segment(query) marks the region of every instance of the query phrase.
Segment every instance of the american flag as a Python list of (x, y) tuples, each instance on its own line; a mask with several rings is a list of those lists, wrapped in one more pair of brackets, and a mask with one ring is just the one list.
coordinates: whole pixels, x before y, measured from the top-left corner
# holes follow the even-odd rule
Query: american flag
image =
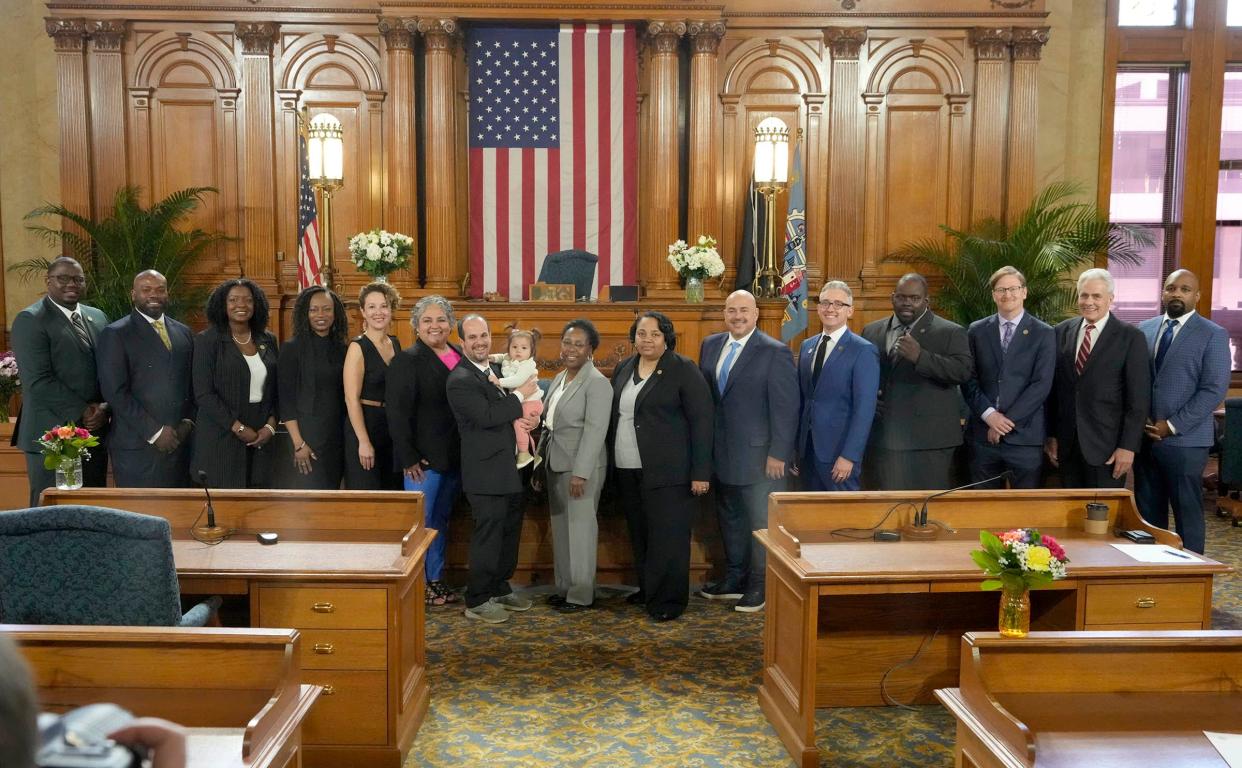
[(300, 173), (300, 186), (298, 210), (298, 273), (299, 291), (313, 285), (322, 285), (319, 238), (317, 219), (317, 205), (312, 186), (310, 182), (306, 137), (299, 137)]
[(580, 248), (599, 257), (593, 296), (601, 285), (635, 283), (637, 251), (637, 45), (635, 29), (626, 25), (578, 24), (547, 28), (472, 28), (467, 45), (470, 97), (470, 260), (472, 296), (496, 291), (512, 300), (525, 300), (527, 287), (536, 280), (546, 254)]

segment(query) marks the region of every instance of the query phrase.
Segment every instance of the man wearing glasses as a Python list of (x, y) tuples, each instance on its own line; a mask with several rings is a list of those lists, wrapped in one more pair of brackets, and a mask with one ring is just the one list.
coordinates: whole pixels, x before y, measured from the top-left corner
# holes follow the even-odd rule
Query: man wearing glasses
[[(20, 312), (13, 321), (11, 336), (22, 382), (22, 406), (13, 444), (25, 452), (30, 491), (30, 506), (37, 506), (42, 490), (55, 484), (54, 471), (45, 469), (37, 440), (50, 428), (71, 422), (101, 437), (109, 421), (109, 410), (100, 393), (95, 360), (95, 349), (99, 333), (109, 321), (99, 309), (79, 303), (80, 296), (85, 293), (86, 281), (82, 266), (74, 259), (62, 256), (51, 261), (46, 276), (47, 295)], [(83, 464), (84, 485), (95, 487), (106, 486), (107, 454), (102, 442)]]
[(974, 366), (965, 329), (933, 313), (929, 308), (928, 283), (919, 273), (908, 273), (899, 279), (891, 296), (893, 315), (866, 325), (862, 335), (881, 351), (881, 380), (876, 422), (870, 441), (869, 486), (885, 490), (926, 490), (951, 488), (954, 451), (963, 443), (959, 386), (974, 377)]
[(815, 491), (859, 490), (862, 465), (876, 410), (880, 373), (879, 352), (873, 344), (848, 330), (847, 323), (853, 314), (853, 294), (845, 282), (833, 280), (826, 283), (820, 293), (817, 308), (823, 332), (806, 340), (801, 346), (798, 364), (798, 375), (801, 394), (801, 417), (797, 445), (799, 456), (798, 468), (804, 490)]
[[(962, 387), (970, 410), (971, 481), (976, 482), (997, 476), (1007, 470), (1011, 472), (1010, 483), (1013, 488), (1037, 488), (1039, 483), (1045, 427), (1044, 404), (1051, 390), (1055, 365), (1055, 340), (1052, 328), (1023, 309), (1027, 291), (1025, 276), (1013, 266), (1003, 266), (988, 280), (998, 313), (970, 324), (968, 335), (975, 364), (975, 376)], [(1001, 487), (998, 482), (983, 487)]]

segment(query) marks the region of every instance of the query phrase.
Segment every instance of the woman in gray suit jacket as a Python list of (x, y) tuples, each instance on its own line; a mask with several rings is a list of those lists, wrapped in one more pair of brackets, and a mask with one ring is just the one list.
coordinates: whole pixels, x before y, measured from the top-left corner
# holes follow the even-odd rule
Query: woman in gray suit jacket
[(554, 550), (555, 581), (558, 593), (549, 598), (549, 602), (560, 613), (576, 613), (593, 605), (598, 540), (597, 509), (606, 474), (607, 456), (605, 441), (611, 414), (612, 388), (608, 379), (593, 366), (592, 356), (600, 342), (598, 331), (588, 319), (575, 319), (566, 324), (561, 337), (561, 359), (565, 366), (549, 386), (544, 417), (545, 432), (540, 448), (540, 456), (546, 465)]

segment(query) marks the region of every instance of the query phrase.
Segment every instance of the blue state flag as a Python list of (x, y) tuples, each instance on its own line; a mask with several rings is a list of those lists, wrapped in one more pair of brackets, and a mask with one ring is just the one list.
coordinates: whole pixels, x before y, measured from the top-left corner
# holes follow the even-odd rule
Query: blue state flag
[(783, 264), (781, 293), (787, 300), (781, 327), (781, 340), (787, 343), (805, 330), (808, 324), (807, 310), (806, 259), (805, 242), (806, 238), (805, 189), (801, 159), (801, 141), (795, 149), (788, 206)]

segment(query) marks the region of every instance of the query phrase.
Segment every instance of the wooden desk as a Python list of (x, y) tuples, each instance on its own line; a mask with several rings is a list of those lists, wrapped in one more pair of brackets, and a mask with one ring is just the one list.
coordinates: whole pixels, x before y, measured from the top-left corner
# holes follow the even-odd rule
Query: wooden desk
[(91, 703), (112, 702), (140, 716), (162, 717), (190, 728), (189, 765), (216, 768), (283, 768), (301, 765), (301, 727), (322, 689), (302, 683), (298, 631), (197, 628), (0, 625), (0, 631), (16, 640), (32, 669), (42, 710), (60, 712)]
[(960, 687), (935, 691), (938, 699), (957, 717), (956, 764), (988, 768), (1072, 768), (1079, 766), (1155, 765), (1164, 768), (1227, 766), (1202, 731), (1242, 731), (1242, 632), (1157, 632), (1040, 632), (1019, 640), (1002, 638), (996, 633), (968, 633), (962, 637)]
[[(220, 491), (212, 493), (218, 525), (236, 530), (235, 536), (213, 548), (191, 539), (189, 531), (204, 506), (201, 490), (82, 489), (75, 491), (46, 490), (43, 504), (72, 503), (106, 506), (165, 517), (172, 525), (174, 554), (183, 594), (243, 594), (249, 597), (250, 623), (259, 627), (292, 627), (302, 632), (302, 664), (307, 682), (324, 686), (324, 696), (306, 721), (306, 766), (399, 768), (427, 710), (429, 697), (424, 639), (424, 557), (435, 532), (423, 527), (422, 494), (405, 492), (298, 491)], [(264, 531), (279, 532), (280, 542), (273, 546), (258, 545), (253, 534)]]
[(934, 689), (951, 686), (957, 679), (959, 637), (965, 632), (997, 627), (998, 592), (980, 592), (981, 575), (967, 553), (979, 547), (978, 530), (1001, 531), (1020, 526), (1035, 527), (1059, 539), (1071, 560), (1068, 578), (1032, 594), (1032, 628), (1054, 630), (1115, 629), (1204, 629), (1210, 626), (1212, 576), (1232, 570), (1228, 566), (1200, 557), (1169, 565), (1139, 563), (1112, 547), (1112, 535), (1090, 536), (1082, 530), (1086, 502), (1097, 500), (1110, 505), (1110, 528), (1146, 529), (1162, 543), (1181, 546), (1176, 534), (1152, 528), (1140, 519), (1128, 490), (1050, 490), (1026, 491), (965, 491), (931, 502), (929, 515), (956, 530), (935, 541), (873, 542), (872, 528), (895, 529), (909, 523), (917, 507), (903, 502), (922, 498), (909, 492), (773, 493), (769, 502), (768, 530), (755, 533), (768, 550), (764, 666), (759, 698), (763, 710), (799, 764), (814, 767), (818, 760), (814, 739), (814, 708), (932, 701)]

